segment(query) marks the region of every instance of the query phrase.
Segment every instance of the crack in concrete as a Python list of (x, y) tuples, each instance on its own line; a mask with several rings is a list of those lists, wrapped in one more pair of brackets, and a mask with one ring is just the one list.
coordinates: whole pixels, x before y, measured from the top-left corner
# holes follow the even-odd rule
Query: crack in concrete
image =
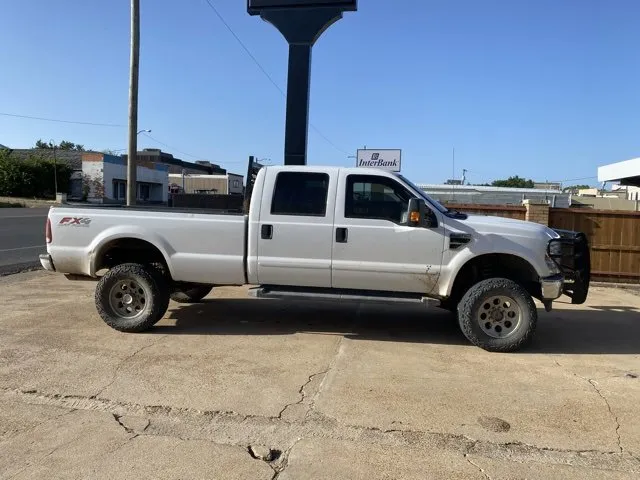
[(122, 423), (121, 419), (121, 415), (120, 415), (113, 413), (112, 414), (113, 417), (120, 427), (122, 427), (126, 432), (130, 434), (135, 432), (133, 430)]
[(472, 461), (468, 456), (468, 454), (465, 454), (464, 457), (467, 461), (467, 462), (475, 467), (483, 474), (486, 479), (491, 480), (492, 480), (491, 476), (481, 467), (477, 464)]
[(6, 395), (32, 400), (24, 403), (30, 403), (68, 408), (72, 410), (88, 410), (114, 413), (120, 416), (128, 415), (135, 416), (153, 415), (170, 416), (187, 416), (192, 415), (210, 417), (236, 417), (242, 420), (257, 418), (272, 420), (279, 418), (256, 415), (247, 415), (229, 410), (202, 410), (186, 407), (174, 407), (162, 405), (143, 405), (134, 403), (115, 401), (93, 396), (54, 394), (45, 393), (34, 390), (24, 390), (0, 388), (0, 392)]
[[(624, 451), (621, 440), (621, 436), (619, 431), (621, 427), (618, 417), (614, 414), (610, 404), (608, 400), (602, 392), (598, 386), (597, 381), (593, 379), (585, 377), (574, 372), (570, 372), (575, 376), (589, 383), (593, 388), (600, 398), (604, 401), (607, 408), (610, 416), (613, 420), (615, 424), (615, 432), (617, 440), (617, 445), (621, 454), (625, 452)], [(558, 361), (554, 359), (555, 364), (560, 367), (563, 368), (563, 367)]]
[(124, 364), (130, 360), (143, 351), (158, 344), (161, 341), (168, 336), (168, 334), (156, 339), (150, 343), (140, 348), (120, 361), (116, 367), (111, 381), (104, 386), (100, 388), (98, 392), (90, 398), (96, 398), (102, 394), (105, 390), (114, 384), (117, 379), (119, 373)]
[(614, 421), (616, 425), (615, 431), (617, 439), (617, 443), (621, 454), (625, 452), (624, 451), (621, 441), (621, 436), (619, 432), (621, 426), (618, 418), (613, 412), (611, 406), (606, 398), (597, 385), (597, 382), (591, 379), (588, 379), (589, 384), (591, 384), (594, 389), (597, 393), (602, 399), (605, 403), (608, 409), (609, 413), (611, 417)]
[[(337, 342), (336, 347), (331, 357), (331, 359), (325, 371), (325, 375), (309, 403), (309, 408), (305, 414), (305, 418), (308, 418), (310, 414), (314, 411), (317, 398), (323, 390), (324, 385), (330, 378), (330, 374), (341, 358), (344, 351), (344, 346), (347, 341), (346, 336), (341, 336)], [(360, 310), (360, 303), (358, 307), (358, 313)], [(354, 319), (354, 326), (356, 322)]]
[(316, 376), (328, 373), (328, 368), (326, 370), (319, 372), (313, 374), (309, 376), (307, 381), (302, 385), (298, 391), (300, 398), (298, 401), (290, 403), (284, 406), (284, 407), (278, 414), (277, 418), (281, 419), (286, 410), (293, 405), (298, 405), (302, 404), (305, 400), (307, 395), (306, 394), (305, 389), (313, 380)]
[[(319, 412), (311, 416), (293, 421), (270, 416), (244, 415), (236, 412), (199, 410), (185, 407), (153, 406), (71, 395), (48, 394), (31, 390), (27, 392), (0, 388), (0, 393), (26, 403), (59, 406), (111, 413), (115, 421), (129, 434), (178, 438), (183, 441), (202, 440), (220, 444), (237, 446), (246, 449), (248, 445), (270, 445), (274, 446), (291, 445), (275, 462), (267, 462), (282, 471), (288, 463), (288, 454), (296, 443), (303, 438), (329, 439), (412, 449), (439, 448), (465, 455), (472, 454), (480, 457), (521, 462), (535, 461), (550, 464), (568, 464), (585, 467), (640, 473), (640, 460), (627, 452), (592, 450), (569, 450), (531, 445), (520, 442), (497, 443), (485, 440), (477, 440), (464, 435), (394, 428), (387, 429), (344, 424)], [(147, 423), (127, 427), (122, 420), (124, 416), (145, 418)]]
[(289, 447), (289, 448), (282, 452), (282, 454), (279, 460), (278, 464), (270, 464), (274, 471), (274, 475), (272, 476), (271, 480), (277, 480), (282, 472), (283, 473), (288, 466), (289, 458), (290, 453), (297, 443), (303, 439), (298, 437)]

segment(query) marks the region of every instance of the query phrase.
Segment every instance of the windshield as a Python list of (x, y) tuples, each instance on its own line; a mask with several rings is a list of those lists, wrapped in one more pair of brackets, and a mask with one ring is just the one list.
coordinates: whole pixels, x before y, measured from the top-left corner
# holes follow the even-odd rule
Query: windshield
[(437, 209), (441, 213), (445, 214), (450, 211), (436, 200), (427, 195), (423, 190), (409, 180), (403, 176), (397, 173), (398, 178), (399, 178), (411, 188), (426, 201)]

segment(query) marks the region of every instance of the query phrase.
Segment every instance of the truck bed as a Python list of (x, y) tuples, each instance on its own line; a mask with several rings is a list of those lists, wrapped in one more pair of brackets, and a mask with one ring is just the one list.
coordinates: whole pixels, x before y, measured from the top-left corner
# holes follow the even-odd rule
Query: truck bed
[(52, 240), (46, 249), (54, 260), (56, 269), (66, 273), (95, 276), (97, 269), (97, 261), (109, 247), (122, 238), (135, 239), (149, 243), (159, 250), (164, 257), (174, 280), (216, 284), (243, 284), (245, 280), (245, 237), (247, 219), (243, 214), (230, 211), (218, 211), (199, 209), (177, 209), (160, 206), (82, 206), (52, 207), (49, 216), (51, 222)]

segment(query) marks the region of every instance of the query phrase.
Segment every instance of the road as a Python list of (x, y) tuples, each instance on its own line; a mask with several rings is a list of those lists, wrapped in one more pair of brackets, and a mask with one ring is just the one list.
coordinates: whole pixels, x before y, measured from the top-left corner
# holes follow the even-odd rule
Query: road
[(38, 263), (38, 254), (45, 252), (44, 229), (48, 208), (1, 208), (0, 213), (0, 274), (11, 273)]

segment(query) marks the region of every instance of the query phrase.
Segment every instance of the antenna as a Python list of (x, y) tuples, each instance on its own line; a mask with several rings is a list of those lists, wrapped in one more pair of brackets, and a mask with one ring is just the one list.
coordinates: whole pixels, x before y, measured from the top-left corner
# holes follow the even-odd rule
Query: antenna
[(452, 179), (455, 179), (455, 147), (453, 147), (452, 152)]
[[(455, 147), (452, 147), (452, 180), (455, 180)], [(456, 182), (452, 181), (452, 202), (455, 202), (455, 183)]]

